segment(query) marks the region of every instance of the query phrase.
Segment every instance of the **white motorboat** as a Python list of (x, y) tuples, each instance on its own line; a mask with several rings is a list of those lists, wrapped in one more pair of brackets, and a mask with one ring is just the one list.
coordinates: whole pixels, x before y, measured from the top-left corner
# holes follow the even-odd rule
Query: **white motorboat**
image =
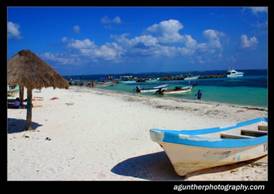
[(243, 77), (244, 75), (244, 73), (243, 72), (239, 72), (234, 69), (232, 69), (228, 71), (227, 72), (226, 74), (228, 78), (232, 78)]

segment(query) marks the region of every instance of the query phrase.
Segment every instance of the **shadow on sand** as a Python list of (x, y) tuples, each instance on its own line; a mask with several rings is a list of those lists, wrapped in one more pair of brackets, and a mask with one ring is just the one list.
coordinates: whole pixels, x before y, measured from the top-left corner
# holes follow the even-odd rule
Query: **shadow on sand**
[[(8, 123), (7, 130), (9, 134), (12, 133), (16, 133), (23, 132), (26, 124), (26, 120), (21, 119), (9, 118), (8, 119)], [(31, 124), (32, 129), (35, 129), (43, 125), (40, 124), (35, 122), (32, 122), (32, 126)]]
[(151, 180), (182, 180), (182, 177), (178, 176), (174, 170), (171, 163), (166, 155), (163, 150), (163, 152), (159, 152), (140, 156), (134, 157), (123, 161), (119, 163), (111, 169), (111, 173), (112, 172), (119, 175), (128, 176), (144, 179)]
[(159, 152), (140, 156), (131, 158), (123, 161), (119, 163), (111, 169), (111, 173), (112, 172), (119, 175), (134, 177), (142, 179), (151, 180), (182, 181), (192, 176), (197, 176), (197, 175), (214, 173), (228, 171), (250, 164), (254, 163), (264, 157), (252, 160), (231, 165), (222, 166), (198, 171), (195, 172), (183, 177), (176, 174), (176, 173), (173, 167), (165, 153), (166, 152)]

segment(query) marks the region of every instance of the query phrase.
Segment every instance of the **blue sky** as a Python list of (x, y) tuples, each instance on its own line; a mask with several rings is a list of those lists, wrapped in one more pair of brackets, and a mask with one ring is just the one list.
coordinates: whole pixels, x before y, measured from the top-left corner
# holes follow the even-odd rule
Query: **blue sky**
[(21, 49), (30, 49), (50, 64), (59, 72), (64, 75), (81, 74), (89, 74), (139, 72), (151, 72), (221, 70), (225, 70), (231, 67), (239, 69), (267, 69), (268, 43), (268, 11), (266, 7), (54, 7), (23, 7), (17, 8), (8, 8), (8, 59)]

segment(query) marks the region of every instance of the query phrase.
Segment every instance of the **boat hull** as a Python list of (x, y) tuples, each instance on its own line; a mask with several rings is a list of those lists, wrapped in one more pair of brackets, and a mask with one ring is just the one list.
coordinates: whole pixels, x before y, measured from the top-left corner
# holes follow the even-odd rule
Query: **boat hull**
[(167, 90), (167, 86), (169, 85), (165, 84), (161, 84), (163, 85), (156, 86), (152, 88), (145, 89), (141, 89), (140, 92), (141, 93), (147, 93), (156, 92), (160, 89), (165, 90)]
[(244, 72), (239, 72), (235, 70), (231, 70), (227, 72), (227, 77), (230, 78), (234, 78), (243, 77), (244, 76)]
[(245, 75), (241, 74), (236, 74), (238, 75), (227, 75), (228, 78), (232, 78), (243, 77)]
[(175, 90), (171, 91), (165, 90), (162, 92), (165, 94), (180, 94), (184, 93), (191, 92), (191, 88), (189, 89), (179, 90)]
[(193, 172), (214, 167), (226, 165), (251, 160), (264, 156), (268, 154), (268, 139), (267, 132), (268, 118), (263, 117), (240, 122), (232, 125), (194, 130), (179, 130), (157, 129), (151, 129), (150, 134), (151, 140), (159, 144), (164, 149), (174, 168), (178, 175), (183, 176)]
[[(139, 92), (142, 93), (151, 93), (156, 92), (161, 88), (156, 88), (154, 89), (143, 89)], [(162, 88), (164, 90), (168, 88)]]
[(165, 142), (161, 142), (160, 144), (165, 151), (175, 170), (178, 175), (183, 176), (201, 170), (219, 166), (227, 165), (231, 164), (250, 160), (261, 157), (267, 155), (267, 143), (262, 144), (255, 146), (236, 148), (231, 149), (231, 148), (222, 149), (216, 148), (197, 147), (185, 145), (169, 143)]

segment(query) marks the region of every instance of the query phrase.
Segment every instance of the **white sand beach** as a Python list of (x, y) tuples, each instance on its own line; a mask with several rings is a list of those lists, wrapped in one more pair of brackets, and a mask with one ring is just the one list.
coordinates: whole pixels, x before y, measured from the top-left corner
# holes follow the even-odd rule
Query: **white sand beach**
[(244, 107), (219, 103), (199, 102), (186, 100), (155, 98), (147, 96), (114, 92), (97, 89), (71, 87), (67, 90), (47, 88), (40, 91), (34, 90), (32, 96), (38, 100), (33, 101), (33, 125), (36, 129), (32, 131), (22, 131), (26, 117), (26, 109), (8, 109), (8, 180), (147, 180), (259, 180), (267, 180), (267, 157), (251, 163), (240, 164), (228, 167), (221, 167), (210, 170), (185, 178), (177, 176), (167, 157), (160, 146), (151, 140), (149, 134), (149, 129), (154, 128), (181, 129), (193, 129), (226, 125), (245, 120), (267, 115), (267, 110)]

